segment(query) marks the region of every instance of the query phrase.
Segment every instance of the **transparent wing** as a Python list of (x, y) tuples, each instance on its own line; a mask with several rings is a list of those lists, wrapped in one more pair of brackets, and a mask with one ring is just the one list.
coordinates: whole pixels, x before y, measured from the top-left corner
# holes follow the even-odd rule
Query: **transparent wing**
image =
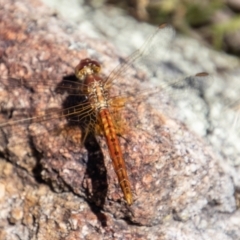
[(130, 56), (123, 60), (123, 63), (116, 67), (105, 80), (105, 85), (109, 85), (116, 79), (121, 75), (122, 76), (126, 75), (127, 70), (130, 68), (133, 63), (140, 59), (144, 59), (142, 57), (149, 56), (151, 52), (152, 54), (156, 48), (166, 48), (167, 45), (174, 39), (175, 33), (174, 29), (169, 25), (165, 24), (161, 24), (153, 34), (149, 36), (149, 37), (140, 48), (131, 54)]
[[(205, 93), (209, 87), (213, 84), (213, 79), (207, 72), (203, 72), (190, 76), (181, 77), (180, 79), (176, 79), (170, 80), (166, 82), (163, 81), (156, 86), (146, 88), (146, 90), (139, 91), (139, 89), (128, 89), (128, 94), (124, 95), (118, 96), (112, 99), (110, 104), (113, 121), (115, 124), (117, 131), (120, 135), (124, 135), (130, 126), (128, 120), (124, 118), (129, 116), (124, 113), (131, 111), (136, 115), (138, 115), (138, 106), (143, 103), (150, 104), (149, 107), (156, 109), (161, 109), (161, 105), (165, 105), (160, 101), (165, 101), (164, 98), (167, 97), (167, 101), (172, 101), (172, 105), (173, 103), (182, 101), (184, 97), (189, 98), (189, 93), (196, 94), (201, 98), (204, 98)], [(140, 127), (139, 123), (144, 119), (139, 119), (137, 124), (139, 128)], [(135, 127), (137, 122), (133, 122), (131, 127)]]
[(79, 96), (79, 94), (83, 96), (87, 94), (83, 91), (85, 90), (87, 86), (78, 80), (74, 75), (71, 75), (64, 78), (58, 83), (56, 83), (56, 80), (50, 80), (47, 82), (42, 82), (41, 79), (26, 79), (22, 78), (6, 77), (1, 77), (0, 80), (0, 89), (2, 88), (6, 90), (11, 91), (14, 89), (19, 88), (25, 88), (29, 89), (33, 91), (41, 92), (45, 92), (49, 90), (58, 93), (68, 92), (68, 93), (73, 95), (75, 94)]
[[(89, 126), (89, 130), (93, 131), (96, 120), (96, 118), (92, 108), (89, 104), (85, 93), (81, 83), (72, 81), (65, 79), (59, 84), (48, 82), (44, 85), (39, 81), (35, 80), (28, 80), (13, 78), (0, 78), (0, 101), (1, 111), (6, 117), (0, 120), (0, 128), (21, 124), (37, 123), (44, 122), (50, 122), (55, 119), (60, 119), (67, 120), (69, 125), (75, 125), (80, 124), (82, 127)], [(60, 100), (59, 104), (53, 104), (53, 106), (48, 102), (51, 97), (55, 97), (62, 94), (67, 96)], [(45, 101), (46, 108), (42, 107), (41, 101)], [(46, 95), (48, 97), (41, 97)], [(53, 91), (53, 94), (49, 93)]]

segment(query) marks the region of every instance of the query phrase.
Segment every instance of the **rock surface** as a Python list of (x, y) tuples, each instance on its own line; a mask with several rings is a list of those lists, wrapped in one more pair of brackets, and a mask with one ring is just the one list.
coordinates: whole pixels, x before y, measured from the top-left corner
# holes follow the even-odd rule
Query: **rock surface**
[[(1, 128), (0, 194), (1, 208), (0, 222), (1, 226), (0, 239), (177, 239), (235, 239), (240, 237), (240, 232), (237, 224), (240, 220), (239, 203), (239, 170), (238, 163), (240, 151), (237, 144), (239, 140), (238, 130), (231, 127), (235, 113), (228, 108), (228, 102), (234, 102), (239, 95), (237, 80), (239, 62), (234, 58), (209, 50), (192, 40), (176, 37), (168, 49), (147, 59), (141, 70), (131, 66), (128, 77), (124, 76), (115, 83), (116, 91), (127, 94), (133, 99), (122, 113), (128, 127), (120, 140), (127, 166), (135, 200), (132, 206), (127, 206), (122, 199), (122, 194), (118, 185), (104, 137), (90, 138), (83, 147), (80, 142), (81, 132), (77, 127), (70, 138), (67, 132), (66, 119), (49, 119), (50, 121), (11, 125)], [(94, 12), (84, 6), (79, 7), (75, 1), (64, 1), (53, 11), (40, 1), (5, 2), (1, 0), (0, 50), (1, 90), (0, 94), (1, 112), (0, 123), (23, 117), (41, 115), (44, 109), (59, 109), (67, 96), (55, 93), (55, 88), (63, 78), (72, 74), (80, 59), (88, 57), (95, 59), (102, 63), (104, 75), (108, 75), (119, 62), (119, 57), (125, 57), (136, 48), (134, 43), (145, 39), (154, 29), (144, 24), (140, 24), (126, 17), (115, 9), (102, 9)], [(209, 79), (209, 88), (194, 87), (185, 91), (178, 89), (153, 93), (152, 89), (171, 78), (178, 78), (185, 74), (194, 74), (201, 71), (209, 72), (215, 80)], [(8, 76), (25, 78), (24, 83), (12, 86)], [(146, 91), (152, 94), (147, 97), (138, 93)], [(49, 91), (43, 86), (50, 86)], [(120, 50), (114, 49), (115, 44)]]

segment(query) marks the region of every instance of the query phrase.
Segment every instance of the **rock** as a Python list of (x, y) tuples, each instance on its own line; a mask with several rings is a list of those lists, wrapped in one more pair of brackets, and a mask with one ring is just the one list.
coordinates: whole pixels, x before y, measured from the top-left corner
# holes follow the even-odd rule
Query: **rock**
[[(213, 75), (220, 70), (231, 79), (237, 76), (235, 72), (239, 64), (236, 59), (209, 50), (192, 40), (176, 36), (169, 48), (141, 63), (147, 67), (139, 69), (132, 65), (127, 71), (129, 75), (121, 77), (115, 82), (113, 87), (116, 92), (130, 96), (126, 109), (122, 112), (124, 124), (127, 125), (120, 139), (134, 196), (134, 203), (128, 207), (125, 202), (115, 175), (104, 137), (99, 136), (87, 139), (83, 147), (80, 140), (82, 135), (81, 129), (66, 127), (68, 119), (51, 116), (47, 121), (37, 121), (1, 126), (1, 155), (5, 158), (1, 162), (1, 183), (5, 189), (5, 193), (1, 199), (1, 226), (5, 227), (0, 239), (17, 236), (23, 239), (33, 238), (44, 239), (94, 239), (98, 238), (109, 239), (113, 237), (121, 239), (162, 239), (182, 238), (195, 239), (233, 239), (240, 234), (234, 223), (239, 217), (234, 193), (239, 183), (238, 169), (233, 167), (239, 155), (237, 147), (237, 131), (229, 137), (227, 130), (234, 114), (229, 108), (222, 117), (223, 110), (228, 102), (235, 99), (227, 92), (237, 93), (238, 89), (225, 81), (223, 74)], [(0, 47), (1, 65), (5, 75), (1, 80), (1, 123), (13, 118), (18, 119), (24, 117), (44, 115), (46, 107), (48, 115), (60, 110), (67, 95), (56, 93), (56, 88), (64, 77), (70, 77), (80, 59), (89, 57), (101, 62), (104, 74), (108, 75), (119, 62), (119, 54), (112, 44), (122, 47), (121, 59), (136, 48), (130, 39), (143, 40), (154, 30), (150, 27), (131, 20), (112, 9), (91, 12), (86, 6), (82, 6), (80, 14), (76, 14), (77, 5), (73, 0), (62, 12), (73, 17), (72, 21), (61, 15), (60, 9), (52, 10), (40, 2), (26, 0), (21, 2), (1, 3)], [(181, 101), (176, 95), (182, 95), (180, 86), (168, 91), (154, 92), (161, 83), (171, 77), (177, 78), (184, 74), (193, 75), (201, 71), (209, 72), (215, 79), (208, 89), (196, 86), (183, 92)], [(22, 77), (20, 82), (7, 76)], [(103, 39), (100, 33), (104, 33), (109, 41)], [(226, 224), (229, 218), (233, 224)]]

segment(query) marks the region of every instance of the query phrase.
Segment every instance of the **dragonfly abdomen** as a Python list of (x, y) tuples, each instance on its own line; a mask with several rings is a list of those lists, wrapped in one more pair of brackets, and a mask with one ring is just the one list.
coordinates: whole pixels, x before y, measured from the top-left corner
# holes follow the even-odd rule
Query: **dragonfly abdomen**
[(126, 168), (126, 167), (121, 149), (119, 140), (116, 133), (111, 116), (108, 109), (102, 109), (99, 113), (102, 129), (106, 138), (108, 147), (109, 149), (110, 156), (112, 160), (115, 172), (116, 172), (118, 179), (120, 185), (124, 195), (124, 197), (128, 204), (131, 205), (133, 201), (132, 198), (132, 194), (130, 184), (127, 173)]

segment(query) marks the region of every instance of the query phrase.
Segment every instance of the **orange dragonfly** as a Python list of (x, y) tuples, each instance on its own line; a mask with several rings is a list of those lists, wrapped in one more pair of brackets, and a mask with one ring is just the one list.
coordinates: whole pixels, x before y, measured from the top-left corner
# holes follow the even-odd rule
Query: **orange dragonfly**
[[(174, 35), (174, 30), (169, 26), (165, 24), (159, 26), (157, 30), (152, 34), (142, 46), (142, 47), (127, 58), (124, 63), (120, 64), (117, 68), (113, 70), (107, 78), (103, 78), (100, 74), (101, 66), (97, 61), (88, 58), (81, 60), (75, 69), (75, 75), (79, 82), (74, 84), (66, 79), (60, 87), (61, 88), (76, 92), (78, 91), (79, 96), (83, 96), (83, 101), (73, 106), (57, 111), (53, 111), (42, 116), (27, 118), (0, 123), (0, 128), (12, 125), (25, 123), (29, 121), (46, 121), (51, 119), (64, 117), (68, 119), (75, 118), (75, 121), (84, 124), (84, 132), (83, 142), (87, 135), (92, 132), (104, 135), (117, 177), (125, 199), (128, 205), (133, 204), (133, 195), (130, 182), (128, 176), (126, 167), (118, 137), (123, 131), (119, 125), (118, 114), (128, 100), (126, 97), (116, 96), (112, 97), (110, 93), (113, 82), (125, 73), (132, 63), (139, 59), (144, 55), (148, 55), (149, 52), (156, 47), (156, 44), (160, 44), (159, 39), (164, 43), (170, 42)], [(21, 86), (23, 82), (15, 79), (9, 80), (9, 82), (18, 82)]]

